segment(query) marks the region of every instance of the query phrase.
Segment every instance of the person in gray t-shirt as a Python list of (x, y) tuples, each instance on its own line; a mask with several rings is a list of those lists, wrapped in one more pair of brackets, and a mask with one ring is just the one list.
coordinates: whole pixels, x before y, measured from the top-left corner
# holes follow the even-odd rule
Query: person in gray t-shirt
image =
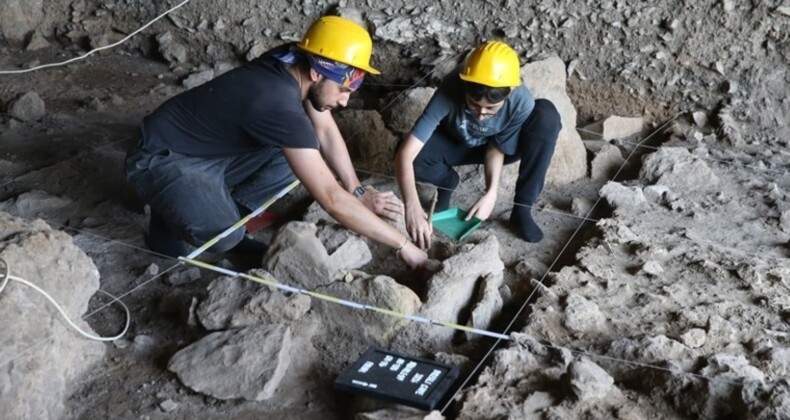
[(396, 172), (399, 186), (404, 199), (406, 228), (412, 239), (422, 248), (430, 247), (432, 228), (417, 195), (415, 181), (430, 183), (438, 188), (437, 212), (449, 208), (452, 193), (459, 183), (459, 175), (452, 167), (470, 164), (481, 164), (485, 165), (486, 191), (467, 212), (467, 219), (474, 216), (483, 220), (489, 217), (496, 203), (499, 180), (503, 165), (520, 161), (514, 206), (509, 219), (521, 237), (528, 242), (539, 242), (544, 235), (531, 216), (531, 208), (542, 189), (561, 126), (560, 116), (553, 104), (545, 99), (536, 100), (520, 79), (520, 66), (516, 52), (503, 42), (491, 41), (476, 48), (465, 63), (445, 77), (409, 134), (400, 144), (396, 157)]

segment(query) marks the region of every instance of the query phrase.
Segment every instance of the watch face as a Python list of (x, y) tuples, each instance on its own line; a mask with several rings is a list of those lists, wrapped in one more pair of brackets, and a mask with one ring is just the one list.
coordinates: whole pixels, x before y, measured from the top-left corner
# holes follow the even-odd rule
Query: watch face
[(353, 195), (356, 197), (359, 197), (365, 194), (365, 188), (361, 186), (360, 186), (354, 189)]

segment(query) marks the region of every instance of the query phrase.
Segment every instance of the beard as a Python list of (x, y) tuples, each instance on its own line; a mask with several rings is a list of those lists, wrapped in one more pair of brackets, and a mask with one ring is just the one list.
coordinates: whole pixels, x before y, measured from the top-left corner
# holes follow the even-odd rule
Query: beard
[(316, 110), (321, 111), (330, 110), (334, 108), (328, 104), (326, 99), (324, 95), (322, 95), (322, 88), (327, 79), (323, 79), (314, 85), (309, 88), (307, 97), (311, 104)]

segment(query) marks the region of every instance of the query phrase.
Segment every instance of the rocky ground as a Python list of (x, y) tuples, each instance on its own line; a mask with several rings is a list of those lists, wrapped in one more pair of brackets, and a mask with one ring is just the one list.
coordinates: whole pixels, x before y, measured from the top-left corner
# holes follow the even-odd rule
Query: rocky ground
[[(332, 380), (367, 348), (376, 345), (458, 366), (469, 381), (442, 415), (453, 418), (785, 418), (790, 410), (790, 179), (788, 74), (790, 6), (782, 1), (749, 2), (721, 1), (681, 2), (553, 1), (532, 5), (513, 1), (433, 2), (193, 1), (119, 47), (68, 66), (15, 75), (0, 73), (0, 212), (0, 253), (15, 274), (43, 286), (100, 335), (113, 335), (123, 327), (124, 313), (95, 287), (121, 297), (133, 314), (127, 336), (106, 345), (88, 342), (69, 331), (48, 302), (14, 282), (0, 295), (0, 314), (13, 327), (0, 334), (0, 399), (15, 417), (66, 417), (423, 418), (429, 414), (333, 392)], [(327, 11), (364, 19), (375, 36), (375, 63), (385, 74), (367, 81), (351, 105), (335, 115), (367, 184), (395, 190), (387, 157), (442, 75), (478, 42), (494, 37), (505, 39), (521, 54), (524, 80), (533, 91), (562, 107), (564, 127), (548, 185), (534, 213), (547, 235), (541, 244), (524, 244), (507, 227), (513, 170), (506, 172), (501, 200), (491, 220), (461, 244), (440, 235), (430, 255), (443, 264), (423, 273), (407, 272), (388, 250), (343, 231), (299, 189), (274, 206), (280, 222), (256, 235), (273, 243), (267, 258), (250, 275), (410, 314), (500, 331), (510, 325), (511, 339), (500, 342), (330, 304), (304, 295), (291, 295), (150, 254), (143, 245), (146, 211), (122, 180), (121, 163), (141, 118), (169, 97), (202, 82), (279, 43), (294, 40), (314, 18)], [(60, 61), (118, 40), (176, 3), (98, 0), (12, 0), (0, 5), (0, 72)], [(468, 167), (454, 205), (470, 206), (482, 186), (480, 172)], [(220, 255), (203, 255), (204, 261), (232, 269)]]

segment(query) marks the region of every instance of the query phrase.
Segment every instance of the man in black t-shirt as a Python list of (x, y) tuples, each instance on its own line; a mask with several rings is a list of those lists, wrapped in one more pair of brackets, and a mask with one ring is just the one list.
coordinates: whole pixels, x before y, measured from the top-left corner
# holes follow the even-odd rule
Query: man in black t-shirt
[[(380, 74), (369, 63), (373, 44), (366, 30), (353, 22), (337, 17), (321, 17), (310, 27), (299, 44), (277, 47), (260, 57), (209, 82), (169, 99), (143, 121), (140, 141), (127, 157), (125, 167), (127, 180), (151, 207), (151, 221), (146, 243), (154, 251), (173, 257), (187, 255), (187, 242), (198, 247), (229, 227), (245, 214), (259, 206), (297, 178), (328, 213), (349, 229), (396, 249), (399, 256), (411, 267), (421, 266), (428, 256), (391, 226), (376, 215), (395, 220), (402, 214), (403, 205), (392, 193), (362, 188), (353, 168), (346, 146), (330, 111), (346, 105), (351, 93), (358, 88), (367, 73)], [(266, 246), (245, 236), (245, 231), (240, 229), (211, 246), (211, 251), (262, 256)]]

